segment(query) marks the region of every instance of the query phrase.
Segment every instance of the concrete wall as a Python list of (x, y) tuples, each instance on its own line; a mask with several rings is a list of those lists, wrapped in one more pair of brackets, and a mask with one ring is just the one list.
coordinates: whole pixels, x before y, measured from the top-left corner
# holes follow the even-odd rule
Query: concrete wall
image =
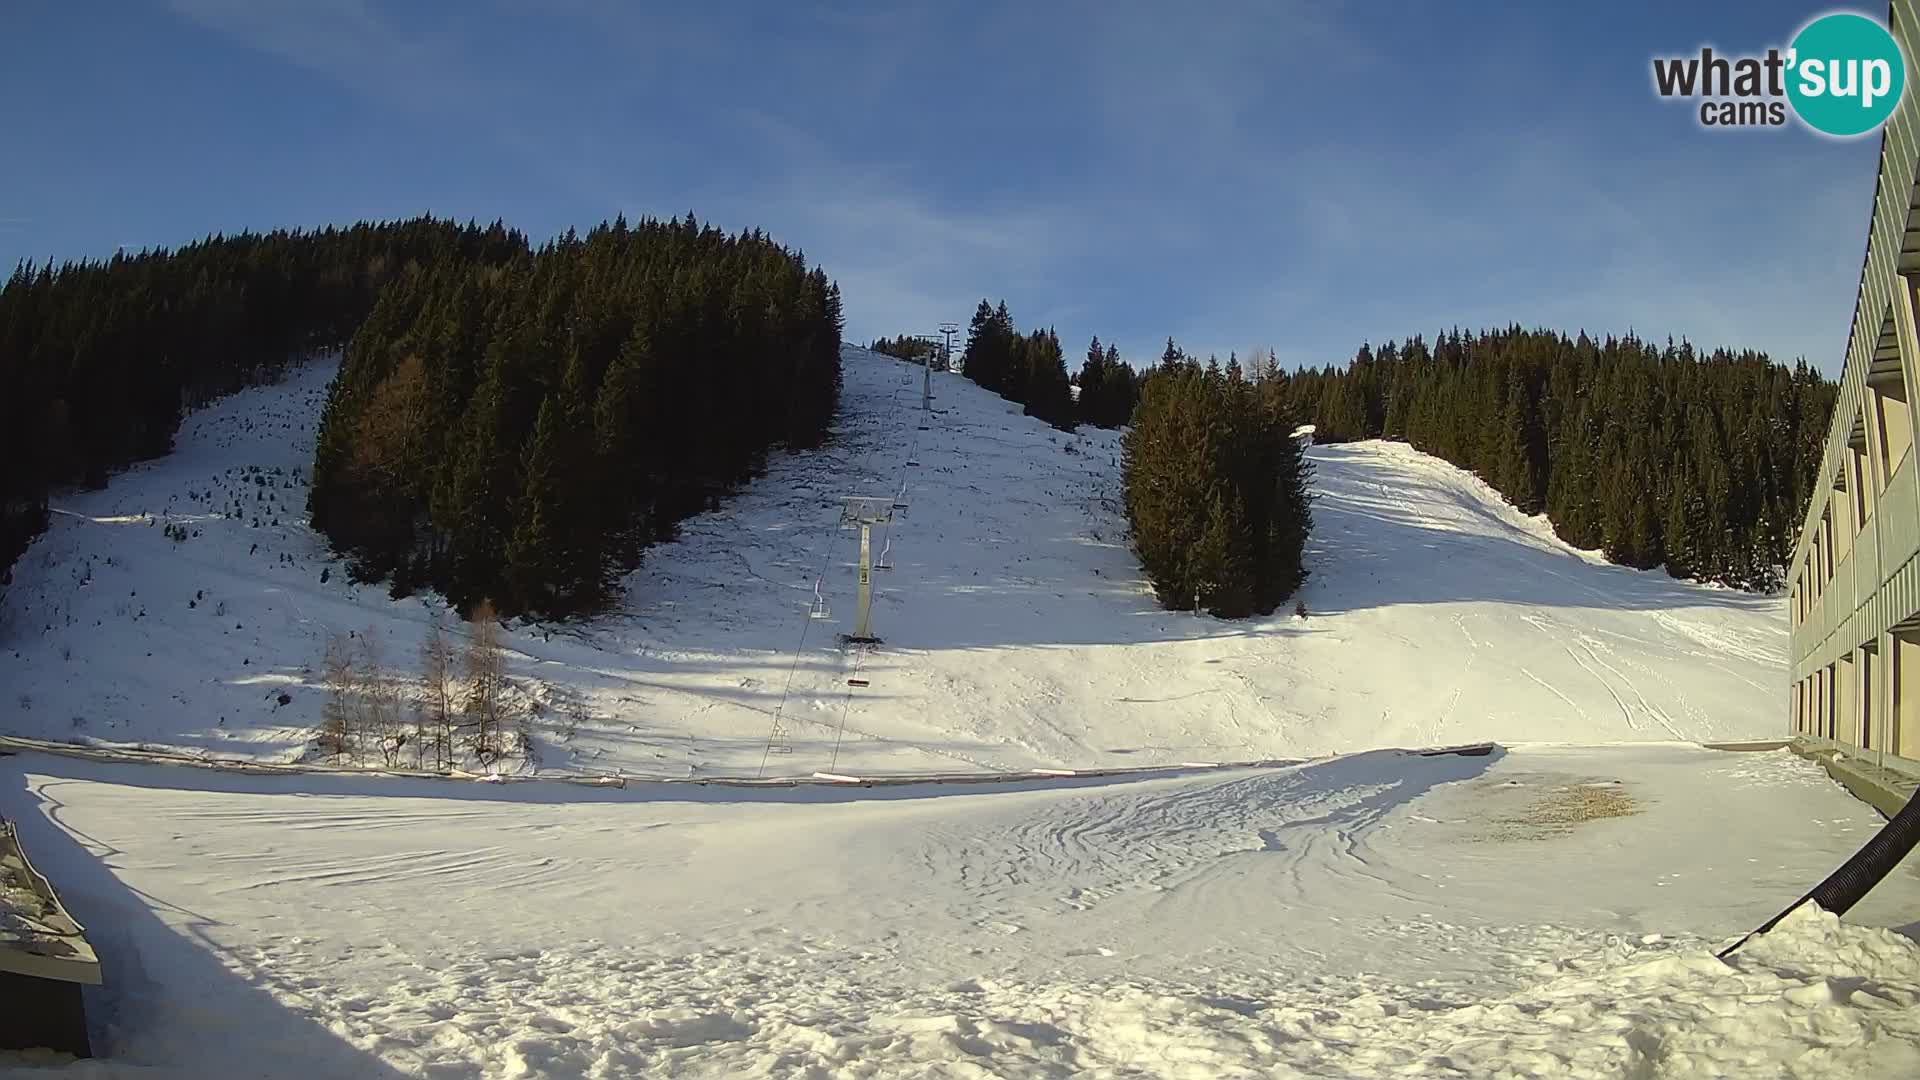
[[(1844, 372), (1814, 492), (1790, 566), (1791, 673), (1788, 726), (1797, 735), (1831, 741), (1842, 751), (1871, 756), (1889, 768), (1920, 774), (1920, 469), (1913, 446), (1920, 441), (1920, 411), (1913, 408), (1920, 382), (1920, 311), (1915, 298), (1920, 285), (1920, 187), (1915, 170), (1920, 164), (1920, 87), (1911, 87), (1882, 132), (1880, 164), (1866, 253)], [(1920, 0), (1893, 0), (1888, 24), (1910, 58), (1920, 56)]]

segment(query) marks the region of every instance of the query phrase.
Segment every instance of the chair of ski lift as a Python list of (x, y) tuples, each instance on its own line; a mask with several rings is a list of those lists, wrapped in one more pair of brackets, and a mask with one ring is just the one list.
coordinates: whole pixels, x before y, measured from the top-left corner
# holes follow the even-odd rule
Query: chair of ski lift
[(894, 569), (894, 565), (890, 558), (891, 538), (889, 535), (882, 550), (871, 569), (878, 571), (890, 571)]
[(820, 581), (816, 580), (814, 598), (809, 611), (810, 618), (817, 619), (830, 619), (832, 615), (830, 607), (820, 588)]

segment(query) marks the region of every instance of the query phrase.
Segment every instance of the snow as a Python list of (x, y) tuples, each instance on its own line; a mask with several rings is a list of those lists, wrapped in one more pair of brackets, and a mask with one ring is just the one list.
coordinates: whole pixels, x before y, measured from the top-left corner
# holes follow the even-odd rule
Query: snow
[[(587, 625), (519, 627), (507, 637), (521, 700), (555, 706), (541, 729), (544, 768), (652, 776), (999, 771), (1259, 760), (1493, 739), (1508, 743), (1734, 739), (1783, 731), (1787, 634), (1784, 602), (1612, 566), (1556, 540), (1543, 519), (1522, 516), (1476, 478), (1399, 443), (1315, 447), (1317, 503), (1305, 611), (1234, 623), (1159, 609), (1126, 546), (1115, 432), (1060, 433), (954, 374), (936, 373), (936, 415), (920, 412), (921, 368), (849, 347), (844, 407), (832, 446), (774, 458), (767, 475), (645, 556), (618, 611)], [(244, 391), (188, 418), (174, 454), (59, 502), (52, 529), (21, 559), (0, 635), (0, 676), (17, 706), (11, 733), (272, 761), (299, 758), (319, 714), (318, 666), (329, 631), (374, 635), (391, 662), (410, 663), (437, 599), (390, 600), (382, 585), (355, 586), (303, 521), (304, 474), (331, 361), (318, 360), (281, 385)], [(909, 505), (872, 540), (895, 569), (875, 572), (874, 624), (885, 646), (850, 650), (858, 532), (836, 527), (841, 496), (899, 497)], [(591, 718), (572, 733), (552, 719), (569, 697), (584, 699)], [(817, 584), (833, 618), (808, 619)], [(170, 521), (193, 533), (177, 544), (163, 534)], [(238, 490), (245, 513), (221, 517)]]
[[(1668, 746), (1521, 749), (1477, 758), (1379, 751), (1293, 766), (1151, 779), (902, 788), (484, 785), (332, 774), (246, 775), (25, 754), (0, 759), (0, 803), (101, 951), (108, 985), (96, 1011), (112, 1061), (59, 1066), (61, 1076), (227, 1076), (240, 1061), (271, 1076), (814, 1076), (1911, 1076), (1920, 1050), (1920, 945), (1880, 927), (1912, 920), (1920, 874), (1903, 867), (1844, 922), (1804, 912), (1721, 963), (1711, 953), (1797, 896), (1876, 827), (1877, 817), (1796, 756)], [(1542, 810), (1592, 786), (1621, 789), (1630, 811), (1571, 820)]]
[[(1878, 817), (1792, 753), (1710, 751), (1696, 742), (1781, 733), (1787, 639), (1783, 600), (1678, 582), (1571, 549), (1464, 472), (1394, 443), (1314, 447), (1316, 524), (1303, 609), (1237, 623), (1160, 610), (1125, 546), (1115, 432), (1058, 433), (954, 375), (937, 375), (934, 416), (919, 413), (920, 369), (849, 348), (844, 409), (831, 446), (770, 461), (768, 474), (646, 556), (618, 610), (584, 625), (516, 625), (507, 636), (517, 700), (543, 703), (541, 775), (506, 783), (286, 769), (239, 771), (0, 749), (0, 807), (99, 951), (107, 983), (88, 998), (102, 1061), (0, 1056), (0, 1071), (67, 1076), (626, 1077), (1914, 1076), (1920, 1069), (1920, 871), (1902, 866), (1843, 921), (1807, 910), (1722, 962), (1712, 955), (1818, 881), (1878, 828)], [(10, 735), (257, 763), (298, 761), (319, 713), (315, 673), (329, 631), (376, 635), (390, 658), (410, 657), (439, 602), (354, 584), (302, 520), (303, 479), (329, 359), (191, 416), (174, 454), (60, 502), (54, 526), (21, 560), (0, 633)], [(883, 496), (908, 505), (873, 541), (895, 568), (875, 574), (878, 649), (849, 649), (857, 537), (835, 521), (845, 495)], [(1393, 750), (1485, 740), (1503, 744), (1481, 757)], [(592, 714), (571, 733), (556, 717), (571, 696)], [(557, 781), (618, 773), (626, 785)], [(832, 617), (808, 618), (818, 587)]]

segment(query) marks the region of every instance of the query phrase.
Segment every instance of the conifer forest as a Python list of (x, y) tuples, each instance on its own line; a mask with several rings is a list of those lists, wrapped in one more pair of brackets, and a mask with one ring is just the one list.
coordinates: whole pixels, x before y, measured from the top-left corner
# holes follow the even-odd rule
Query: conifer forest
[(1516, 326), (1474, 333), (1446, 332), (1429, 344), (1421, 337), (1361, 349), (1348, 365), (1282, 373), (1267, 383), (1266, 393), (1288, 416), (1317, 426), (1317, 442), (1393, 438), (1475, 472), (1523, 512), (1545, 513), (1562, 539), (1622, 564), (1757, 591), (1780, 589), (1814, 479), (1837, 387), (1803, 361), (1789, 368), (1753, 351), (1700, 351), (1688, 343), (1657, 345), (1630, 336), (1596, 339)]
[(596, 608), (645, 547), (758, 471), (768, 452), (817, 446), (827, 436), (839, 391), (840, 293), (822, 272), (756, 230), (729, 235), (688, 217), (678, 220), (616, 221), (533, 248), (518, 231), (431, 219), (215, 237), (183, 248), (16, 269), (0, 295), (0, 564), (8, 568), (46, 524), (50, 491), (99, 487), (126, 465), (167, 453), (184, 412), (217, 396), (273, 378), (297, 355), (344, 347), (345, 356), (321, 420), (309, 501), (313, 523), (365, 579), (390, 579), (396, 596), (428, 584), (463, 606), (488, 597), (505, 613), (572, 614)]

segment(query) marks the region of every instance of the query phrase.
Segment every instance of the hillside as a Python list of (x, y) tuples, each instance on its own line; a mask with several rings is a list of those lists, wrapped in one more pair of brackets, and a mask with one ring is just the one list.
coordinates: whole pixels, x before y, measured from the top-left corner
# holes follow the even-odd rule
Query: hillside
[[(768, 772), (1000, 769), (1255, 759), (1486, 739), (1514, 742), (1698, 740), (1769, 734), (1779, 730), (1786, 632), (1782, 602), (1608, 565), (1555, 539), (1543, 520), (1521, 516), (1475, 478), (1401, 445), (1375, 442), (1314, 449), (1316, 514), (1305, 615), (1231, 622), (1158, 609), (1125, 546), (1114, 432), (1059, 433), (957, 376), (936, 375), (936, 414), (919, 413), (920, 369), (848, 347), (841, 418), (828, 448), (774, 457), (769, 473), (647, 554), (618, 612), (586, 624), (518, 625), (509, 636), (514, 683), (526, 699), (553, 705), (541, 730), (544, 766), (667, 775)], [(391, 599), (380, 585), (353, 585), (302, 520), (308, 455), (330, 365), (319, 359), (279, 385), (241, 392), (187, 419), (174, 454), (119, 475), (105, 490), (57, 500), (54, 525), (23, 558), (7, 602), (2, 678), (16, 697), (12, 734), (154, 745), (273, 760), (298, 758), (319, 715), (316, 671), (329, 630), (374, 635), (392, 665), (410, 666), (436, 598)], [(902, 493), (908, 506), (873, 538), (895, 569), (874, 574), (877, 650), (846, 650), (837, 638), (852, 629), (857, 532), (837, 527), (839, 497)], [(570, 737), (556, 718), (571, 696), (585, 698), (591, 715)], [(817, 580), (831, 618), (809, 619)]]
[[(1123, 543), (1113, 433), (1059, 434), (958, 378), (940, 379), (934, 416), (920, 417), (916, 369), (848, 349), (843, 413), (831, 445), (775, 459), (767, 475), (648, 555), (618, 612), (586, 624), (514, 627), (512, 674), (521, 703), (541, 702), (543, 766), (661, 776), (1001, 769), (1339, 755), (1303, 763), (1013, 784), (834, 786), (476, 784), (330, 773), (255, 774), (0, 753), (0, 801), (102, 955), (108, 984), (89, 999), (96, 1046), (146, 1075), (207, 1076), (245, 1060), (283, 1076), (1211, 1076), (1566, 1075), (1909, 1075), (1919, 1062), (1920, 951), (1909, 937), (1920, 875), (1899, 869), (1847, 919), (1804, 911), (1723, 963), (1711, 953), (1800, 894), (1877, 828), (1876, 816), (1792, 753), (1724, 753), (1673, 742), (1776, 732), (1784, 637), (1778, 601), (1606, 565), (1499, 502), (1477, 479), (1397, 444), (1314, 449), (1319, 500), (1306, 614), (1234, 623), (1158, 610)], [(299, 518), (304, 455), (331, 367), (318, 361), (281, 386), (243, 392), (188, 420), (179, 452), (66, 502), (9, 596), (4, 677), (21, 698), (9, 731), (279, 761), (301, 755), (320, 707), (313, 672), (330, 629), (372, 633), (393, 660), (409, 657), (438, 601), (350, 583)], [(902, 495), (906, 511), (879, 539), (895, 569), (876, 575), (878, 649), (845, 651), (856, 546), (834, 509), (847, 492)], [(1491, 738), (1509, 744), (1477, 757), (1363, 748)], [(0, 1068), (94, 1075), (32, 1054), (0, 1057)], [(562, 703), (577, 695), (592, 715), (569, 734)], [(818, 582), (832, 616), (808, 618)]]

